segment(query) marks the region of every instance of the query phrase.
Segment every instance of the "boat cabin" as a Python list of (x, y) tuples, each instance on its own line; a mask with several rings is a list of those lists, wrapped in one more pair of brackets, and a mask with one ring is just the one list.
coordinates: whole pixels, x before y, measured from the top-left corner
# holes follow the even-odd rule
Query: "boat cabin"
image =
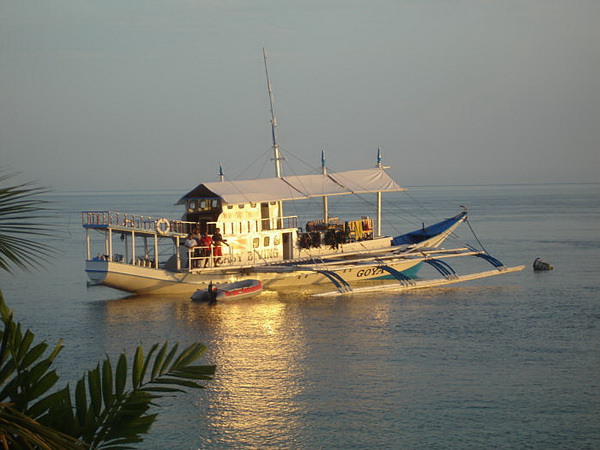
[(277, 220), (280, 216), (280, 202), (272, 201), (232, 203), (225, 202), (223, 198), (207, 189), (205, 185), (200, 185), (180, 199), (178, 203), (186, 206), (182, 220), (198, 224), (201, 231), (213, 234), (220, 223), (221, 232), (227, 234), (255, 232), (265, 230), (278, 229)]

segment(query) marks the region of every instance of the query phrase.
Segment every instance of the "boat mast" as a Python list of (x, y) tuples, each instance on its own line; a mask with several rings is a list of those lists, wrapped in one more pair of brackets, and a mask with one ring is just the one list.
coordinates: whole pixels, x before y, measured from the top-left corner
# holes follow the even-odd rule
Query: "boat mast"
[[(329, 223), (328, 222), (328, 198), (327, 196), (323, 196), (323, 216), (325, 224)], [(322, 174), (325, 175), (327, 174), (327, 170), (325, 158), (324, 151), (322, 151), (321, 164), (322, 170)]]
[(275, 169), (276, 177), (281, 178), (281, 166), (280, 162), (282, 158), (280, 156), (279, 147), (277, 142), (276, 123), (276, 119), (274, 114), (273, 99), (273, 95), (268, 72), (266, 49), (263, 46), (263, 53), (267, 85), (269, 97), (271, 118), (272, 141), (273, 155), (273, 159), (275, 162)]

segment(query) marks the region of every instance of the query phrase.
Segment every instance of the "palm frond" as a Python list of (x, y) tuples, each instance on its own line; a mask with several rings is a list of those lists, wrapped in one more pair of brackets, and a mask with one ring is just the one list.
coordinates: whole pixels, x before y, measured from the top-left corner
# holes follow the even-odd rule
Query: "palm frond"
[[(137, 349), (130, 365), (124, 353), (120, 355), (114, 372), (109, 357), (88, 372), (77, 382), (73, 394), (68, 386), (55, 392), (50, 392), (59, 379), (51, 366), (62, 347), (61, 341), (47, 357), (48, 345), (44, 342), (36, 344), (34, 334), (29, 330), (22, 330), (20, 323), (15, 322), (0, 293), (0, 315), (5, 328), (0, 331), (0, 403), (6, 403), (38, 424), (73, 437), (91, 448), (129, 448), (129, 444), (141, 442), (150, 429), (156, 418), (156, 414), (150, 413), (157, 399), (190, 389), (202, 389), (201, 380), (211, 380), (215, 372), (215, 365), (194, 365), (207, 349), (204, 345), (195, 342), (178, 353), (178, 345), (174, 344), (170, 349), (167, 341), (161, 346), (154, 344), (146, 355), (140, 345)], [(4, 440), (17, 435), (18, 430), (3, 431), (0, 416), (0, 450)], [(40, 442), (39, 448), (44, 448)]]
[[(75, 408), (79, 415), (79, 426), (82, 431), (81, 438), (85, 441), (98, 448), (118, 446), (140, 442), (155, 421), (156, 415), (149, 413), (155, 399), (178, 392), (184, 392), (188, 389), (203, 389), (198, 380), (211, 380), (215, 372), (215, 365), (192, 365), (196, 360), (206, 352), (206, 347), (198, 342), (184, 349), (175, 359), (178, 345), (174, 345), (166, 359), (164, 357), (169, 347), (166, 341), (155, 356), (158, 345), (153, 345), (145, 357), (141, 346), (137, 347), (131, 366), (131, 372), (128, 371), (125, 355), (121, 353), (114, 376), (107, 374), (111, 366), (108, 357), (102, 366), (102, 374), (99, 366), (88, 372), (88, 376), (79, 381)], [(160, 366), (162, 370), (157, 370), (148, 375), (147, 370), (151, 365), (155, 367)], [(129, 376), (131, 381), (131, 390), (124, 389)], [(86, 378), (88, 386), (86, 391), (85, 386)]]
[(13, 185), (6, 182), (16, 175), (0, 168), (0, 269), (11, 272), (13, 265), (24, 270), (41, 266), (55, 251), (45, 243), (41, 243), (30, 237), (53, 236), (52, 230), (53, 226), (48, 224), (49, 213), (53, 210), (49, 207), (50, 202), (41, 196), (50, 190), (32, 182)]
[(59, 449), (72, 450), (86, 448), (82, 443), (74, 438), (49, 427), (44, 426), (17, 410), (7, 403), (0, 403), (0, 439), (5, 449), (16, 448), (31, 448), (47, 450)]

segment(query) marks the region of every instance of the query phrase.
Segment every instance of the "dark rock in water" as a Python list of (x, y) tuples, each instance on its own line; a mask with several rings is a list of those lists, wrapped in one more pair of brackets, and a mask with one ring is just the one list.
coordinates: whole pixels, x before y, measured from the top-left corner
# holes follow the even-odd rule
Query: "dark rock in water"
[(553, 270), (553, 266), (551, 264), (544, 260), (540, 258), (536, 258), (534, 261), (533, 266), (534, 271)]

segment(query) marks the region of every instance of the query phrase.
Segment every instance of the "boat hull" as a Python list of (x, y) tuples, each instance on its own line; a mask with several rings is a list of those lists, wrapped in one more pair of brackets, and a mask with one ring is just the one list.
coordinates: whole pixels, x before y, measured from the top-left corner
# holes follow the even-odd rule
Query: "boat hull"
[[(86, 271), (92, 283), (136, 294), (159, 294), (166, 295), (191, 294), (200, 289), (206, 289), (211, 282), (216, 284), (231, 283), (246, 279), (259, 279), (263, 287), (270, 290), (286, 290), (290, 288), (309, 290), (325, 286), (331, 289), (332, 283), (325, 270), (303, 269), (279, 267), (271, 269), (263, 266), (259, 269), (248, 268), (206, 269), (195, 272), (173, 272), (147, 267), (143, 267), (103, 260), (89, 260), (86, 264)], [(335, 272), (348, 283), (382, 280), (390, 277), (387, 272), (376, 264), (365, 264), (345, 267)], [(387, 265), (409, 277), (415, 276), (421, 264), (420, 260), (398, 260)]]

